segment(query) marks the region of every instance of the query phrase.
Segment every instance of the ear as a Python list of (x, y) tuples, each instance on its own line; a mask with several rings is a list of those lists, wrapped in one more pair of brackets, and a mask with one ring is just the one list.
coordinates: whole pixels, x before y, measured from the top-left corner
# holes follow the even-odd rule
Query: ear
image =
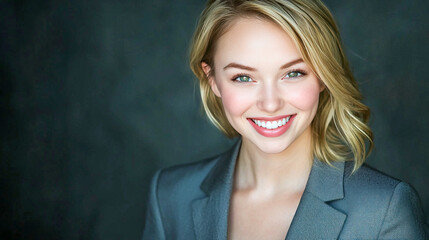
[(211, 72), (211, 68), (207, 63), (203, 62), (201, 62), (201, 65), (204, 72), (210, 85), (212, 90), (215, 94), (217, 97), (221, 97), (221, 95), (215, 80), (213, 74)]

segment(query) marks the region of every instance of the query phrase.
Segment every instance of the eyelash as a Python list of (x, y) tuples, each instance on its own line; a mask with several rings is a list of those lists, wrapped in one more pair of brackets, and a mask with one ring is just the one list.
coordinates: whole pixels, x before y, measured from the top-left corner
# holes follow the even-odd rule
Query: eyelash
[[(304, 76), (308, 74), (305, 71), (296, 69), (294, 69), (289, 71), (288, 71), (282, 79), (287, 78), (299, 78)], [(288, 77), (286, 76), (292, 73), (296, 73), (301, 74), (300, 76), (292, 77)]]
[[(248, 74), (243, 73), (239, 73), (239, 74), (234, 75), (231, 80), (235, 82), (245, 83), (252, 82), (253, 82), (252, 76), (251, 78)], [(239, 78), (240, 77), (246, 77), (250, 79), (251, 81), (246, 82), (237, 80), (237, 78)]]
[[(239, 73), (239, 74), (234, 75), (231, 80), (235, 82), (244, 83), (253, 82), (254, 80), (247, 74), (243, 73)], [(304, 76), (308, 74), (306, 72), (302, 70), (295, 69), (287, 72), (282, 78), (282, 79), (289, 78), (299, 78)], [(250, 79), (250, 81), (240, 81), (236, 79), (241, 77), (246, 77)], [(290, 74), (295, 72), (301, 75), (294, 77), (286, 77)]]

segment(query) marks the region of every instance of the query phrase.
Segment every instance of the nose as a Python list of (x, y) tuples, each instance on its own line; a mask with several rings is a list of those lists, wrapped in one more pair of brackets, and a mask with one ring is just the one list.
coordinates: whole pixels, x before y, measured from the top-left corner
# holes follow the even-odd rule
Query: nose
[(284, 101), (279, 88), (276, 83), (268, 83), (270, 84), (265, 84), (261, 87), (259, 97), (257, 104), (257, 107), (262, 111), (269, 113), (275, 113), (283, 107), (284, 103)]

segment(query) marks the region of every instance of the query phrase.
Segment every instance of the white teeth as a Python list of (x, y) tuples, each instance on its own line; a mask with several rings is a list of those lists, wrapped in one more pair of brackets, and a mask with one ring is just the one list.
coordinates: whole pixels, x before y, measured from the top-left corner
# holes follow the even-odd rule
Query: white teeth
[(272, 122), (272, 129), (274, 129), (278, 127), (279, 127), (277, 121), (273, 121), (275, 122)]
[(268, 129), (276, 129), (284, 125), (290, 120), (290, 116), (287, 117), (280, 120), (274, 121), (268, 121), (258, 120), (252, 119), (255, 124), (261, 127)]

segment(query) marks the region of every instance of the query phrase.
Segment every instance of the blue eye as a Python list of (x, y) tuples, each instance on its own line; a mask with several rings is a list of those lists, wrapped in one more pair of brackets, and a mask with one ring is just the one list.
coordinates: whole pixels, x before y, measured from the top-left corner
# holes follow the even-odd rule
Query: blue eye
[(240, 76), (234, 77), (233, 80), (239, 82), (250, 82), (254, 81), (248, 76), (242, 75)]

